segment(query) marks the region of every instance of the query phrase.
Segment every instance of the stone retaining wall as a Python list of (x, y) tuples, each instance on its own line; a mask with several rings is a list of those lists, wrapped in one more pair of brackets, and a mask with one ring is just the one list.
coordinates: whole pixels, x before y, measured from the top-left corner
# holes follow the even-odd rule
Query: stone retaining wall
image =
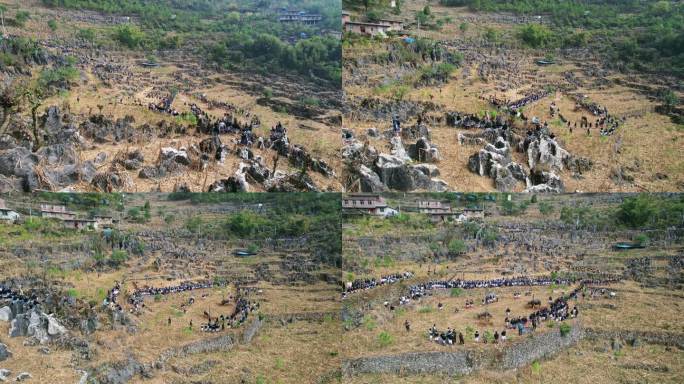
[(668, 332), (664, 331), (660, 332), (630, 330), (603, 330), (591, 328), (587, 328), (584, 332), (584, 336), (590, 339), (614, 339), (623, 340), (629, 343), (632, 343), (637, 340), (647, 343), (668, 346), (674, 346), (684, 350), (684, 333)]
[(362, 357), (343, 362), (343, 374), (350, 376), (366, 373), (420, 374), (425, 373), (462, 374), (469, 374), (484, 369), (491, 369), (504, 370), (522, 367), (542, 358), (549, 357), (574, 344), (582, 338), (583, 333), (579, 323), (575, 321), (569, 334), (561, 337), (559, 330), (529, 336), (520, 341), (509, 344), (502, 348), (490, 348), (486, 350), (464, 350), (445, 352), (420, 352), (383, 356)]

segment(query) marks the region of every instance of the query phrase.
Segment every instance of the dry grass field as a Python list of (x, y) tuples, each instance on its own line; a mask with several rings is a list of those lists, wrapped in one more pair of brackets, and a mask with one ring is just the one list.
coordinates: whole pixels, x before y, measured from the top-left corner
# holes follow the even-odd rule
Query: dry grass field
[[(515, 330), (508, 330), (506, 345), (475, 343), (473, 336), (475, 330), (492, 333), (503, 329), (507, 308), (511, 317), (526, 316), (534, 311), (525, 305), (532, 298), (540, 299), (545, 306), (549, 297), (555, 298), (579, 286), (514, 287), (483, 289), (436, 289), (429, 295), (399, 306), (399, 296), (408, 294), (408, 287), (422, 282), (453, 279), (480, 280), (519, 276), (541, 276), (590, 273), (623, 276), (620, 282), (595, 285), (607, 291), (585, 289), (585, 295), (569, 301), (570, 308), (577, 305), (580, 317), (566, 321), (570, 326), (601, 335), (624, 335), (612, 340), (609, 336), (587, 337), (553, 355), (512, 370), (494, 368), (463, 375), (406, 371), (389, 374), (354, 372), (343, 375), (343, 382), (352, 384), (423, 383), (677, 383), (684, 377), (682, 350), (676, 346), (684, 333), (680, 316), (682, 308), (681, 269), (671, 265), (682, 256), (681, 237), (660, 241), (641, 249), (619, 251), (611, 250), (612, 242), (630, 242), (635, 230), (619, 227), (597, 231), (589, 238), (557, 227), (562, 209), (583, 206), (608, 217), (622, 202), (625, 197), (596, 194), (538, 196), (538, 202), (513, 215), (505, 215), (500, 202), (486, 202), (485, 218), (479, 226), (497, 226), (500, 241), (491, 247), (465, 240), (470, 248), (463, 254), (449, 257), (439, 253), (442, 239), (463, 238), (463, 224), (445, 223), (424, 226), (418, 231), (413, 225), (421, 214), (405, 213), (410, 219), (393, 221), (393, 231), (387, 231), (390, 219), (374, 217), (345, 219), (343, 234), (344, 257), (353, 261), (344, 265), (343, 280), (375, 278), (410, 271), (414, 276), (393, 284), (351, 293), (343, 301), (343, 313), (347, 313), (342, 351), (343, 361), (371, 357), (392, 358), (406, 353), (471, 351), (496, 355), (542, 333), (558, 332), (558, 324), (553, 321), (542, 323), (533, 335), (518, 336)], [(449, 201), (455, 211), (460, 209), (462, 202), (437, 195), (408, 195), (388, 194), (386, 198), (390, 207), (409, 207), (417, 201)], [(449, 327), (465, 335), (465, 345), (444, 346), (428, 339), (428, 329), (434, 325), (442, 332)], [(631, 345), (625, 335), (646, 332), (676, 343), (670, 346), (640, 338), (638, 343)], [(482, 301), (487, 293), (495, 293), (499, 301), (485, 305)], [(554, 206), (554, 212), (542, 214), (538, 208), (541, 203)], [(514, 205), (530, 200), (525, 194), (513, 195)], [(492, 315), (491, 319), (481, 320), (476, 316), (486, 311)], [(635, 266), (638, 260), (649, 266), (642, 270)], [(474, 301), (474, 308), (465, 308), (466, 299)], [(617, 350), (611, 344), (615, 339), (622, 346)], [(405, 331), (405, 320), (410, 322), (410, 331)], [(400, 239), (402, 243), (399, 247), (391, 243)], [(397, 251), (407, 248), (416, 253)]]
[[(230, 335), (235, 342), (232, 348), (169, 358), (162, 369), (153, 369), (149, 378), (134, 374), (127, 383), (229, 382), (264, 383), (333, 383), (339, 377), (341, 329), (339, 319), (339, 289), (327, 276), (337, 276), (337, 269), (313, 260), (310, 246), (303, 242), (295, 251), (287, 248), (263, 248), (253, 257), (236, 257), (233, 250), (247, 247), (253, 239), (218, 239), (206, 234), (183, 240), (172, 235), (184, 232), (189, 218), (201, 218), (207, 227), (253, 205), (234, 202), (196, 204), (188, 200), (170, 201), (165, 194), (130, 194), (123, 198), (124, 207), (140, 207), (148, 201), (152, 215), (148, 223), (137, 223), (124, 218), (117, 226), (117, 230), (161, 247), (140, 256), (132, 255), (118, 268), (96, 268), (92, 262), (92, 256), (83, 250), (66, 254), (64, 247), (91, 243), (96, 231), (65, 231), (56, 224), (44, 232), (29, 230), (23, 225), (0, 224), (0, 282), (33, 278), (46, 283), (55, 294), (71, 297), (76, 303), (70, 315), (85, 319), (86, 312), (94, 312), (98, 321), (97, 328), (90, 334), (82, 334), (79, 329), (69, 329), (70, 335), (87, 341), (90, 358), (84, 360), (77, 351), (52, 343), (48, 344), (49, 354), (40, 353), (40, 346), (31, 345), (26, 337), (8, 337), (10, 324), (0, 321), (0, 343), (6, 344), (13, 356), (0, 364), (15, 375), (28, 371), (33, 377), (30, 382), (73, 384), (80, 379), (82, 370), (94, 375), (98, 368), (117, 365), (130, 360), (153, 366), (164, 352)], [(213, 333), (200, 329), (207, 322), (205, 312), (213, 318), (233, 313), (238, 297), (259, 305), (240, 326)], [(127, 299), (137, 288), (150, 287), (158, 288), (176, 286), (184, 282), (199, 282), (224, 281), (221, 285), (177, 293), (144, 297), (144, 305), (137, 314)], [(122, 289), (118, 302), (130, 320), (125, 324), (112, 318), (100, 304), (116, 283), (120, 281)], [(26, 195), (5, 196), (9, 205), (16, 209), (28, 207), (37, 198)], [(249, 342), (243, 339), (245, 332), (258, 320), (263, 322)], [(272, 209), (272, 202), (265, 201), (260, 211), (265, 213)], [(86, 214), (77, 206), (69, 206), (80, 215)], [(177, 218), (173, 221), (163, 220), (170, 215)], [(297, 266), (307, 266), (303, 270), (292, 271)], [(21, 252), (12, 254), (16, 246)], [(92, 309), (85, 303), (95, 303)]]
[[(392, 16), (405, 22), (405, 34), (345, 44), (344, 89), (349, 100), (368, 98), (388, 102), (399, 100), (405, 104), (429, 102), (437, 106), (436, 111), (426, 113), (432, 143), (438, 146), (441, 158), (437, 164), (440, 172), (439, 178), (447, 182), (451, 191), (491, 191), (495, 189), (493, 182), (467, 170), (468, 157), (482, 149), (477, 145), (458, 144), (458, 135), (473, 132), (447, 126), (443, 118), (446, 111), (481, 115), (496, 109), (485, 100), (491, 96), (514, 101), (525, 96), (528, 92), (553, 87), (558, 91), (523, 108), (525, 115), (549, 122), (550, 130), (560, 146), (574, 156), (592, 159), (594, 166), (577, 177), (567, 169), (559, 172), (567, 192), (611, 192), (676, 191), (682, 189), (682, 143), (684, 131), (667, 117), (654, 111), (658, 102), (652, 94), (642, 90), (656, 86), (650, 77), (610, 72), (599, 75), (594, 74), (602, 66), (594, 57), (574, 57), (570, 54), (557, 58), (555, 65), (541, 66), (534, 64), (547, 52), (516, 48), (510, 49), (480, 46), (483, 34), (488, 30), (495, 30), (507, 41), (513, 40), (518, 24), (503, 23), (500, 18), (513, 16), (485, 13), (474, 13), (464, 8), (445, 7), (435, 2), (413, 1), (403, 5), (401, 15)], [(456, 45), (453, 51), (463, 53), (466, 59), (449, 77), (447, 81), (438, 85), (412, 85), (421, 70), (398, 62), (374, 64), (373, 59), (389, 52), (387, 47), (406, 34)], [(590, 135), (578, 127), (571, 133), (558, 118), (549, 116), (549, 107), (554, 101), (563, 116), (573, 124), (588, 112), (574, 110), (575, 104), (569, 93), (585, 96), (589, 100), (607, 108), (613, 116), (626, 119), (617, 131), (609, 136), (600, 136), (595, 128)], [(370, 138), (365, 134), (370, 127), (382, 132), (391, 129), (391, 118), (378, 119), (369, 114), (359, 114), (354, 100), (344, 119), (344, 127), (352, 130), (361, 141), (367, 141), (380, 152), (389, 153), (389, 144), (382, 138)], [(428, 3), (435, 20), (449, 20), (439, 29), (417, 29), (413, 15), (422, 9)], [(527, 165), (526, 154), (513, 151), (512, 161)], [(409, 116), (401, 122), (403, 127), (414, 126), (418, 116)], [(489, 70), (486, 77), (478, 76), (478, 66), (488, 62)], [(615, 179), (614, 172), (621, 169), (631, 180)], [(524, 136), (525, 129), (519, 123), (514, 132)], [(466, 31), (459, 30), (462, 23), (467, 25)], [(524, 187), (519, 184), (514, 191), (520, 192)]]
[[(148, 103), (158, 104), (163, 96), (178, 92), (171, 107), (181, 113), (190, 112), (190, 104), (196, 104), (213, 118), (221, 118), (230, 111), (222, 106), (213, 108), (204, 101), (223, 102), (259, 117), (261, 125), (253, 131), (256, 135), (268, 137), (270, 129), (279, 122), (288, 128), (289, 143), (303, 146), (314, 158), (322, 159), (334, 170), (340, 169), (339, 110), (324, 107), (331, 100), (337, 99), (339, 90), (316, 82), (302, 80), (293, 76), (247, 74), (212, 68), (192, 50), (203, 41), (191, 41), (182, 49), (152, 53), (127, 50), (108, 41), (117, 26), (111, 23), (97, 23), (101, 19), (106, 20), (108, 16), (85, 10), (79, 12), (46, 7), (39, 1), (19, 2), (7, 0), (0, 2), (8, 7), (10, 14), (30, 6), (31, 15), (23, 27), (7, 26), (7, 34), (38, 40), (50, 54), (78, 57), (79, 78), (67, 89), (43, 100), (37, 111), (40, 117), (50, 106), (59, 106), (62, 112), (69, 112), (77, 125), (94, 115), (101, 114), (112, 121), (129, 116), (134, 118), (134, 128), (148, 124), (153, 127), (163, 121), (189, 126), (188, 133), (174, 133), (151, 140), (137, 131), (133, 141), (99, 143), (89, 140), (78, 149), (80, 162), (92, 160), (100, 153), (107, 153), (107, 161), (96, 166), (103, 171), (109, 168), (116, 154), (139, 150), (144, 156), (144, 167), (157, 165), (161, 147), (188, 148), (211, 136), (197, 133), (187, 120), (148, 110)], [(224, 162), (212, 161), (205, 169), (193, 169), (155, 179), (138, 178), (138, 170), (120, 170), (130, 177), (131, 185), (124, 189), (128, 192), (172, 191), (184, 183), (194, 192), (206, 191), (210, 183), (233, 176), (241, 161), (237, 156), (228, 156)], [(341, 190), (338, 177), (326, 177), (316, 172), (309, 172), (320, 190)], [(310, 119), (290, 111), (303, 107), (307, 98), (323, 103)], [(75, 36), (84, 29), (93, 31), (101, 47), (81, 46)], [(254, 156), (260, 156), (269, 170), (274, 168), (274, 151), (253, 148)], [(222, 134), (219, 139), (233, 150), (237, 147), (234, 134)], [(95, 187), (85, 182), (69, 187), (75, 191), (93, 191)], [(296, 169), (283, 160), (278, 163), (276, 169), (290, 173)], [(153, 55), (159, 66), (154, 69), (140, 66)], [(271, 89), (273, 103), (264, 102), (265, 89)], [(54, 32), (47, 25), (48, 20), (56, 20), (58, 27)], [(32, 76), (35, 81), (43, 68), (37, 65)], [(252, 187), (256, 192), (264, 189), (256, 182)], [(101, 79), (98, 74), (103, 72), (110, 78)], [(117, 66), (113, 69), (102, 70), (107, 65)], [(241, 123), (249, 122), (242, 116)], [(25, 115), (31, 111), (21, 110)]]

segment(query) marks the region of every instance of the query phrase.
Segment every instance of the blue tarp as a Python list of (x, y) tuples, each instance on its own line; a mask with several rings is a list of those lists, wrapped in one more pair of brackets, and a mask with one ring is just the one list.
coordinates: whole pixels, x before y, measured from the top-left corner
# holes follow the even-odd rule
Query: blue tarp
[(619, 250), (636, 249), (640, 248), (644, 248), (646, 247), (638, 243), (631, 243), (619, 242), (621, 243), (616, 243), (613, 247), (614, 249)]

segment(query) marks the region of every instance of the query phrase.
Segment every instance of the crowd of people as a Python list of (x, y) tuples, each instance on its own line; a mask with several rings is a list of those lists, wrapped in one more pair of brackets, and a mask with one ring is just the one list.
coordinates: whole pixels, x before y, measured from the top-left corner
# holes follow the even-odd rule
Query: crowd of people
[(518, 100), (508, 103), (507, 106), (510, 111), (516, 111), (525, 106), (532, 103), (540, 100), (545, 97), (549, 96), (549, 92), (544, 90), (530, 94)]
[(231, 314), (226, 316), (222, 314), (212, 319), (212, 317), (205, 312), (207, 316), (207, 322), (201, 326), (201, 329), (206, 332), (217, 332), (225, 330), (226, 327), (231, 328), (237, 328), (247, 320), (249, 314), (259, 309), (259, 303), (253, 302), (241, 297), (236, 302), (235, 308)]
[[(481, 334), (479, 330), (473, 330), (472, 339), (477, 343), (482, 342), (505, 343), (509, 331), (517, 331), (518, 336), (522, 336), (527, 333), (536, 331), (537, 327), (543, 322), (550, 321), (561, 322), (572, 318), (576, 318), (579, 314), (579, 309), (575, 304), (571, 309), (569, 305), (569, 300), (576, 300), (579, 294), (584, 292), (585, 287), (583, 283), (580, 286), (569, 293), (559, 296), (555, 300), (550, 296), (548, 300), (549, 305), (541, 308), (528, 316), (510, 317), (511, 310), (507, 308), (503, 328), (494, 330), (493, 334), (487, 330)], [(445, 330), (439, 330), (435, 324), (427, 330), (427, 336), (430, 341), (443, 345), (465, 344), (465, 338), (463, 332), (459, 332), (456, 328), (449, 327)], [(404, 324), (407, 332), (410, 332), (410, 323), (407, 319)]]
[(211, 288), (215, 286), (215, 283), (207, 281), (202, 282), (184, 282), (174, 286), (162, 287), (157, 288), (153, 287), (145, 287), (134, 290), (128, 298), (128, 302), (137, 310), (144, 306), (144, 297), (149, 296), (166, 295), (176, 293), (188, 292), (193, 290)]
[(3, 284), (0, 284), (0, 303), (6, 303), (10, 304), (10, 307), (16, 306), (20, 307), (25, 310), (30, 310), (40, 303), (35, 295), (27, 296)]
[[(226, 315), (222, 314), (213, 318), (208, 312), (204, 312), (207, 322), (201, 325), (200, 330), (207, 332), (218, 332), (230, 328), (237, 328), (247, 320), (249, 314), (259, 309), (259, 304), (241, 297), (237, 299), (234, 310), (230, 314)], [(136, 288), (128, 297), (127, 302), (131, 307), (129, 312), (136, 313), (145, 307), (144, 298), (150, 296), (165, 295), (215, 287), (217, 283), (206, 281), (201, 282), (184, 282), (177, 285), (157, 288), (153, 287)], [(108, 291), (103, 304), (119, 312), (123, 312), (123, 307), (119, 302), (119, 298), (122, 292), (122, 286), (120, 282), (116, 281), (114, 287)], [(183, 310), (187, 305), (192, 305), (195, 301), (195, 297), (190, 297), (187, 303), (180, 306)], [(0, 299), (5, 295), (0, 285)], [(193, 326), (192, 318), (188, 323), (191, 330)], [(169, 317), (167, 321), (170, 326), (172, 321)], [(222, 304), (228, 303), (231, 300), (225, 300)], [(244, 289), (243, 292), (249, 292)]]
[[(594, 102), (589, 102), (579, 96), (575, 96), (575, 112), (579, 111), (584, 109), (590, 113), (596, 118), (594, 121), (590, 121), (585, 115), (581, 117), (579, 128), (582, 129), (586, 129), (587, 135), (591, 135), (591, 129), (598, 129), (600, 136), (608, 136), (613, 134), (618, 128), (621, 122), (621, 120), (609, 114), (607, 107), (598, 104)], [(579, 127), (576, 120), (572, 125), (570, 121), (565, 121), (570, 132), (571, 133)]]
[(565, 278), (554, 278), (547, 276), (530, 277), (520, 276), (521, 277), (490, 279), (492, 280), (460, 280), (462, 279), (435, 281), (430, 281), (414, 285), (409, 288), (409, 296), (403, 300), (409, 299), (415, 300), (427, 295), (431, 290), (438, 289), (451, 289), (455, 288), (464, 289), (493, 288), (527, 286), (548, 286), (553, 284), (560, 285), (567, 285), (573, 283), (575, 279)]
[(172, 107), (172, 105), (174, 98), (170, 96), (168, 97), (163, 97), (159, 104), (151, 103), (148, 104), (148, 108), (150, 111), (162, 113), (169, 114), (173, 116), (178, 116), (181, 114), (177, 110)]
[[(131, 308), (131, 312), (137, 312), (145, 307), (144, 298), (148, 296), (166, 295), (176, 293), (187, 292), (192, 290), (210, 288), (216, 285), (212, 282), (205, 281), (203, 282), (184, 282), (174, 286), (162, 287), (157, 288), (153, 287), (136, 288), (128, 297), (127, 301)], [(107, 292), (106, 297), (103, 304), (119, 311), (124, 310), (118, 299), (122, 292), (121, 282), (116, 281), (114, 287)]]
[(408, 271), (401, 273), (396, 273), (388, 275), (383, 276), (378, 279), (374, 278), (362, 279), (357, 279), (353, 281), (345, 283), (345, 288), (343, 293), (343, 297), (346, 297), (347, 294), (370, 289), (389, 284), (393, 284), (402, 280), (407, 279), (413, 277), (413, 273)]

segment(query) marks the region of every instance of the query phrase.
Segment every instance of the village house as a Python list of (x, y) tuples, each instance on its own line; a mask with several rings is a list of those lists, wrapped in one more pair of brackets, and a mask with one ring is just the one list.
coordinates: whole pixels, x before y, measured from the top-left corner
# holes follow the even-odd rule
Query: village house
[(102, 215), (95, 215), (94, 217), (93, 215), (93, 220), (97, 223), (98, 227), (107, 228), (111, 227), (115, 224), (116, 224), (117, 220), (110, 216)]
[(483, 220), (485, 215), (484, 210), (485, 209), (479, 208), (464, 208), (462, 212), (459, 215), (458, 221), (463, 222), (463, 221), (476, 220)]
[(343, 27), (346, 23), (353, 21), (351, 19), (351, 14), (343, 11), (342, 14), (342, 23)]
[(391, 31), (391, 27), (386, 24), (363, 22), (354, 22), (350, 21), (344, 24), (344, 31), (347, 32), (372, 36), (385, 36)]
[(380, 216), (390, 216), (396, 214), (396, 211), (388, 207), (383, 197), (376, 194), (352, 194), (343, 196), (342, 206), (345, 213), (354, 214), (366, 214)]
[(10, 223), (14, 223), (15, 221), (19, 219), (20, 215), (16, 212), (14, 210), (10, 209), (6, 206), (4, 199), (0, 199), (0, 221), (5, 221)]
[(424, 213), (442, 213), (451, 212), (451, 207), (449, 204), (434, 200), (426, 200), (422, 201), (418, 201), (416, 205), (419, 212)]
[(79, 219), (73, 218), (75, 219), (67, 219), (61, 220), (65, 228), (72, 229), (80, 230), (85, 229), (98, 229), (99, 227), (97, 220), (87, 219)]
[(381, 24), (389, 26), (389, 31), (399, 32), (403, 30), (403, 24), (401, 21), (389, 19), (381, 19), (376, 22), (379, 24)]
[(298, 11), (282, 10), (279, 15), (279, 22), (284, 23), (298, 23), (308, 25), (314, 25), (318, 23), (322, 20), (322, 16), (318, 14), (310, 14), (305, 11)]
[(422, 201), (418, 201), (414, 207), (418, 212), (428, 215), (433, 223), (444, 222), (454, 219), (458, 216), (458, 213), (454, 212), (451, 207), (450, 204), (439, 201), (433, 200), (424, 200)]
[(76, 214), (67, 210), (67, 207), (64, 205), (59, 205), (43, 203), (40, 206), (40, 212), (42, 217), (47, 218), (57, 218), (62, 220), (73, 219), (75, 218)]

